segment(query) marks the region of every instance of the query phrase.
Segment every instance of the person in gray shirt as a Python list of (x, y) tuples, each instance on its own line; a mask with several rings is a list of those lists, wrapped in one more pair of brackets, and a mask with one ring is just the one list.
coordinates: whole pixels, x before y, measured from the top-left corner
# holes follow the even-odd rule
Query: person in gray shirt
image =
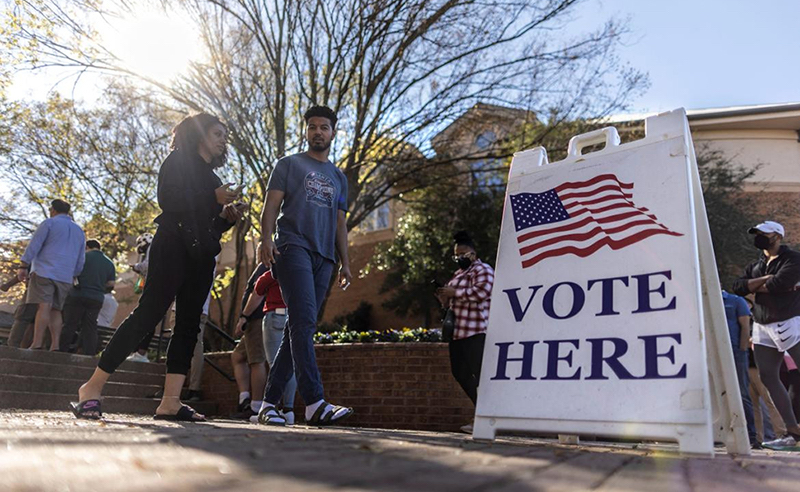
[(282, 295), (288, 310), (288, 317), (280, 347), (271, 368), (263, 402), (258, 418), (259, 423), (269, 425), (286, 425), (286, 420), (276, 407), (294, 371), (300, 393), (306, 405), (305, 416), (309, 425), (335, 425), (352, 414), (354, 409), (328, 404), (324, 398), (324, 391), (316, 361), (313, 340), (318, 315), (323, 303), (338, 254), (340, 262), (339, 285), (345, 290), (352, 279), (348, 254), (346, 219), (348, 190), (346, 177), (328, 158), (337, 120), (335, 111), (323, 106), (314, 106), (305, 113), (306, 135), (310, 147), (307, 152), (285, 157), (278, 161), (271, 175), (262, 216), (261, 260), (266, 265), (272, 264), (273, 275), (280, 284)]

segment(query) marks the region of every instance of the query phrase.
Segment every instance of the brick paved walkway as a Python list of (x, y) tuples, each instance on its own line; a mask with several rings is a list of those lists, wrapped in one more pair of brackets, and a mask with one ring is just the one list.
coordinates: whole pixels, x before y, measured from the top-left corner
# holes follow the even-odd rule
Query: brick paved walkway
[(592, 490), (615, 491), (800, 491), (800, 453), (761, 451), (750, 457), (732, 458), (723, 454), (714, 459), (680, 458), (674, 454), (674, 446), (589, 445), (564, 447), (549, 439), (503, 438), (492, 444), (473, 442), (468, 436), (457, 434), (359, 429), (267, 428), (224, 420), (195, 425), (158, 422), (136, 416), (114, 415), (104, 422), (77, 421), (68, 413), (22, 412), (1, 411), (0, 416), (0, 490), (5, 492), (60, 491), (227, 491), (240, 490), (293, 492), (298, 491), (485, 491), (490, 492)]

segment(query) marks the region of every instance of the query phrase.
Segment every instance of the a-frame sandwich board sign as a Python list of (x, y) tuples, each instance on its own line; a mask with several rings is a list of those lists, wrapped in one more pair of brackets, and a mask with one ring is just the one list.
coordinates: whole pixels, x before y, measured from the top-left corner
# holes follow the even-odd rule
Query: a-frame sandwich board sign
[[(566, 159), (548, 165), (545, 148), (515, 153), (509, 174), (473, 434), (475, 439), (493, 439), (499, 429), (678, 441), (680, 452), (713, 455), (715, 441), (725, 443), (729, 453), (750, 453), (741, 402), (697, 166), (685, 111), (680, 109), (645, 119), (645, 138), (620, 145), (617, 131), (612, 126), (572, 138)], [(603, 150), (581, 154), (586, 146), (605, 143)]]

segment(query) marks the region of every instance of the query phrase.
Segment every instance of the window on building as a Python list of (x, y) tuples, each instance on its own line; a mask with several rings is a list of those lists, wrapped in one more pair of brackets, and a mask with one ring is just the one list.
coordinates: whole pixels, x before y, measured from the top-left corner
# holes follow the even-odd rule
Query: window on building
[(490, 147), (497, 139), (496, 135), (493, 131), (487, 130), (478, 135), (475, 141), (475, 144), (479, 149), (484, 150)]
[(370, 232), (388, 229), (391, 227), (390, 212), (390, 206), (388, 202), (381, 205), (369, 213), (362, 222), (359, 227), (363, 232)]

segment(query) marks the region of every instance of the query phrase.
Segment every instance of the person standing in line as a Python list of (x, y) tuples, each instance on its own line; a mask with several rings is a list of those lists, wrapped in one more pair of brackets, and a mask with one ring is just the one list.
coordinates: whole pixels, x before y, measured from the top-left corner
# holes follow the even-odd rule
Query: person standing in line
[(235, 337), (241, 338), (231, 355), (231, 361), (239, 393), (238, 399), (239, 403), (237, 411), (232, 417), (247, 420), (251, 417), (258, 414), (261, 406), (267, 375), (265, 363), (267, 359), (262, 334), (261, 325), (264, 314), (263, 308), (264, 300), (257, 301), (248, 311), (247, 307), (255, 288), (256, 282), (267, 269), (260, 261), (248, 280), (242, 298), (241, 311), (234, 332)]
[[(261, 329), (266, 359), (270, 369), (274, 366), (275, 360), (283, 338), (288, 312), (282, 297), (280, 287), (270, 271), (266, 271), (257, 279), (253, 292), (243, 310), (245, 316), (257, 309), (261, 302), (264, 315)], [(278, 412), (288, 426), (295, 424), (294, 403), (297, 386), (296, 378), (293, 374), (285, 386), (280, 408)], [(258, 422), (257, 416), (250, 421)]]
[(97, 419), (102, 417), (100, 397), (105, 384), (111, 375), (147, 334), (164, 316), (174, 299), (176, 303), (176, 324), (167, 352), (167, 370), (163, 395), (153, 418), (166, 420), (201, 421), (206, 418), (180, 401), (180, 393), (189, 370), (199, 328), (203, 305), (211, 287), (216, 255), (220, 252), (220, 237), (240, 218), (246, 206), (234, 202), (239, 198), (240, 189), (231, 190), (229, 183), (224, 185), (213, 170), (226, 162), (227, 142), (227, 128), (216, 116), (203, 113), (187, 117), (173, 129), (172, 151), (161, 166), (158, 179), (158, 202), (163, 212), (155, 219), (158, 228), (150, 248), (150, 266), (142, 295), (136, 308), (116, 331), (103, 352), (94, 374), (78, 391), (78, 403), (71, 403), (73, 413), (79, 418)]
[(784, 352), (788, 353), (796, 363), (800, 365), (800, 289), (800, 253), (781, 243), (786, 234), (783, 225), (773, 221), (766, 221), (749, 229), (749, 233), (754, 235), (754, 246), (763, 252), (763, 257), (746, 266), (744, 274), (734, 282), (734, 293), (743, 296), (755, 292), (753, 338), (756, 363), (763, 383), (767, 388), (786, 426), (787, 434), (774, 440), (762, 443), (766, 447), (775, 448), (794, 447), (800, 439), (800, 427), (794, 415), (789, 396), (779, 377)]
[(94, 239), (90, 239), (86, 243), (85, 263), (82, 271), (78, 277), (77, 283), (70, 292), (67, 298), (64, 309), (64, 329), (60, 342), (60, 351), (69, 353), (76, 331), (79, 335), (78, 347), (82, 349), (82, 354), (92, 356), (96, 355), (98, 350), (97, 327), (97, 318), (103, 306), (105, 293), (110, 291), (114, 288), (116, 277), (116, 271), (113, 262), (102, 252), (100, 242)]
[(118, 301), (114, 298), (115, 291), (105, 292), (102, 306), (97, 319), (97, 325), (101, 327), (108, 328), (112, 327), (119, 305)]
[[(147, 275), (149, 264), (149, 256), (150, 246), (153, 240), (153, 235), (149, 233), (144, 233), (136, 238), (136, 249), (139, 256), (137, 263), (130, 265), (131, 270), (139, 274), (134, 293), (141, 294)], [(143, 338), (135, 351), (130, 354), (126, 360), (136, 362), (150, 363), (150, 361), (147, 355), (151, 341), (155, 334), (156, 326), (154, 326)]]
[(354, 409), (330, 404), (324, 400), (324, 390), (316, 360), (313, 339), (317, 322), (335, 265), (337, 252), (340, 261), (339, 286), (345, 290), (352, 279), (349, 262), (346, 219), (348, 190), (346, 176), (328, 159), (337, 121), (335, 111), (323, 106), (313, 106), (304, 115), (309, 151), (281, 158), (277, 163), (270, 177), (262, 217), (261, 261), (272, 268), (273, 276), (280, 284), (282, 294), (291, 315), (287, 321), (280, 347), (269, 375), (263, 403), (258, 418), (260, 424), (285, 425), (287, 420), (279, 414), (277, 406), (292, 376), (296, 375), (300, 393), (306, 405), (305, 416), (309, 425), (335, 425), (352, 414)]
[[(7, 342), (9, 347), (17, 348), (21, 348), (30, 327), (34, 323), (38, 305), (24, 302), (27, 297), (27, 282), (24, 283), (26, 291), (23, 295), (22, 300), (15, 309), (14, 315), (14, 319)], [(5, 292), (17, 284), (22, 283), (16, 275), (0, 287), (0, 291)]]
[(748, 358), (748, 351), (750, 336), (750, 320), (751, 312), (744, 298), (722, 290), (722, 296), (732, 347), (736, 372), (740, 390), (749, 440), (752, 449), (762, 449), (761, 443), (758, 439), (755, 425), (753, 403), (749, 395)]
[(43, 349), (45, 331), (49, 329), (51, 340), (50, 351), (57, 351), (63, 322), (62, 311), (67, 295), (72, 288), (75, 278), (79, 276), (84, 266), (85, 254), (85, 236), (83, 231), (70, 217), (70, 204), (60, 199), (56, 199), (51, 202), (49, 212), (51, 216), (39, 225), (24, 253), (17, 274), (20, 281), (28, 281), (26, 303), (38, 304), (34, 325), (34, 335), (30, 349)]
[[(454, 235), (455, 244), (453, 260), (458, 264), (459, 268), (447, 285), (437, 290), (437, 296), (442, 306), (451, 308), (455, 315), (455, 325), (453, 340), (449, 342), (449, 350), (452, 374), (472, 402), (477, 404), (477, 391), (480, 380), (483, 352), (487, 327), (491, 294), (494, 280), (494, 269), (478, 258), (474, 242), (466, 231), (460, 231)], [(461, 427), (462, 432), (472, 433), (472, 423)]]

